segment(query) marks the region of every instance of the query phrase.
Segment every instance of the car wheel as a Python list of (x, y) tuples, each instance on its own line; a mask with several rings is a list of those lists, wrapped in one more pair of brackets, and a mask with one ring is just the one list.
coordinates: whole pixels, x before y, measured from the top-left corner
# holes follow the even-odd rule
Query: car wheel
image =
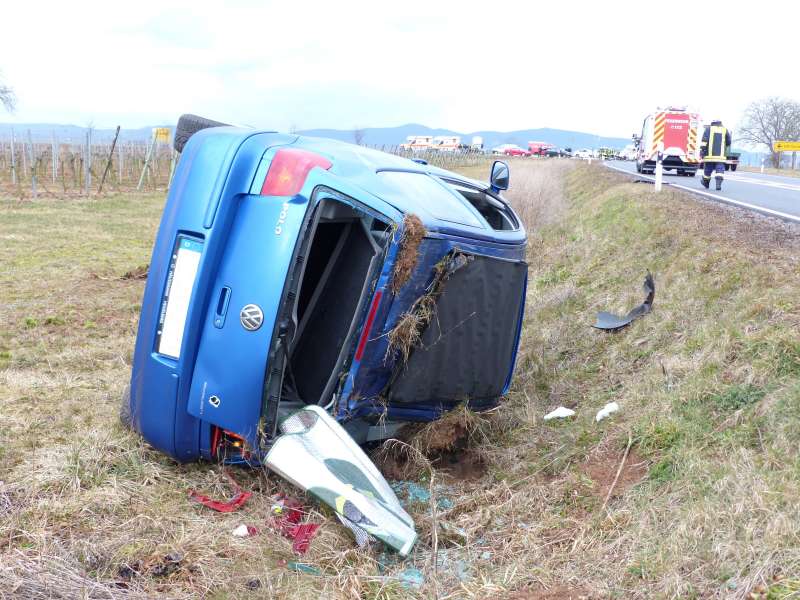
[(119, 417), (121, 422), (125, 427), (132, 428), (132, 416), (130, 406), (130, 385), (126, 385), (122, 396), (119, 413)]
[(224, 123), (189, 114), (184, 114), (179, 119), (175, 131), (173, 143), (174, 149), (178, 152), (182, 152), (185, 145), (190, 137), (197, 132), (207, 128), (225, 126), (229, 125)]
[(739, 165), (734, 164), (730, 166), (730, 170), (732, 171), (736, 171), (738, 166)]

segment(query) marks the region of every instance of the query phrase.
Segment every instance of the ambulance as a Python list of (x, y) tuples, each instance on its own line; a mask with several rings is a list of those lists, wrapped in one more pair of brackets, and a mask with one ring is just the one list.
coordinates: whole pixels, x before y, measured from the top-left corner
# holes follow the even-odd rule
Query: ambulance
[(447, 152), (455, 152), (461, 149), (461, 136), (436, 136), (433, 141), (433, 147), (435, 150)]
[(412, 135), (407, 137), (406, 142), (400, 145), (402, 150), (416, 152), (434, 149), (434, 137), (426, 135)]
[(665, 172), (674, 170), (677, 175), (693, 177), (700, 166), (700, 138), (702, 134), (702, 124), (699, 114), (687, 111), (686, 107), (670, 107), (665, 109), (659, 109), (645, 117), (642, 126), (641, 135), (633, 135), (636, 146), (636, 168), (639, 173), (652, 174), (655, 170), (659, 149), (663, 152), (662, 165)]

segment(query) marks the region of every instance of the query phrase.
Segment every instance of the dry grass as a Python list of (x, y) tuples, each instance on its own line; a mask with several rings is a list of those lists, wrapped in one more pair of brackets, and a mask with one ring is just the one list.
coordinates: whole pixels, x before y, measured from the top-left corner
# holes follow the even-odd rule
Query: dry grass
[(566, 174), (574, 168), (575, 163), (568, 159), (546, 159), (529, 166), (523, 164), (512, 172), (512, 184), (506, 195), (522, 219), (529, 232), (557, 222), (566, 214), (567, 206), (564, 187)]
[(410, 278), (417, 264), (419, 246), (427, 232), (422, 222), (418, 216), (413, 214), (407, 214), (404, 219), (398, 255), (393, 270), (391, 285), (392, 293), (397, 294)]
[[(609, 598), (791, 597), (797, 594), (800, 568), (800, 245), (796, 229), (669, 191), (660, 195), (601, 168), (560, 161), (512, 161), (511, 200), (524, 216), (530, 236), (527, 312), (514, 385), (507, 402), (487, 416), (453, 413), (442, 424), (426, 426), (411, 439), (417, 482), (432, 493), (429, 502), (409, 503), (421, 540), (405, 565), (375, 551), (359, 551), (328, 510), (313, 504), (309, 518), (324, 524), (303, 560), (321, 570), (318, 576), (294, 572), (281, 561), (294, 561), (289, 542), (265, 529), (273, 493), (288, 488), (276, 477), (240, 469), (234, 475), (254, 495), (239, 513), (219, 515), (186, 500), (190, 487), (216, 497), (228, 494), (225, 478), (214, 465), (175, 465), (117, 424), (118, 401), (127, 380), (143, 282), (121, 276), (147, 263), (162, 204), (160, 197), (3, 204), (0, 220), (0, 496), (0, 597), (419, 598)], [(648, 268), (659, 282), (654, 311), (615, 336), (590, 329), (596, 310), (620, 311), (641, 301), (639, 283)], [(470, 477), (453, 476), (443, 457), (478, 456), (483, 466)], [(426, 576), (422, 589), (401, 588), (396, 575), (412, 564)], [(579, 414), (569, 422), (542, 422), (541, 415), (558, 405), (572, 406)], [(595, 424), (594, 412), (613, 398), (623, 407), (614, 417)], [(229, 534), (241, 522), (262, 527), (261, 535), (240, 540)], [(180, 559), (167, 569), (166, 556)]]
[(420, 346), (422, 333), (435, 314), (436, 306), (436, 298), (430, 294), (422, 295), (413, 305), (411, 309), (400, 317), (397, 324), (388, 334), (387, 359), (396, 352), (400, 353), (402, 364), (407, 363), (413, 349)]

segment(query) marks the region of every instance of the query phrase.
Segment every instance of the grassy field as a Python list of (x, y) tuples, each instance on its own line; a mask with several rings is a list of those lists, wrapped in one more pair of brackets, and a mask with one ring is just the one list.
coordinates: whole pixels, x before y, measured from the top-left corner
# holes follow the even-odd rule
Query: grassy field
[[(128, 379), (143, 280), (125, 275), (147, 264), (163, 201), (162, 196), (123, 196), (94, 200), (0, 200), (0, 574), (0, 597), (52, 598), (179, 597), (238, 598), (711, 598), (789, 598), (800, 591), (800, 233), (779, 223), (668, 191), (658, 195), (600, 167), (563, 161), (513, 161), (510, 197), (530, 227), (527, 312), (514, 386), (506, 403), (486, 416), (458, 413), (410, 438), (434, 463), (413, 472), (434, 500), (409, 504), (421, 537), (405, 565), (378, 551), (360, 551), (328, 511), (314, 504), (309, 519), (324, 524), (303, 560), (314, 573), (293, 571), (291, 545), (265, 526), (273, 493), (288, 489), (275, 475), (236, 469), (235, 476), (254, 495), (241, 511), (223, 516), (188, 501), (188, 488), (223, 497), (231, 492), (218, 465), (176, 465), (117, 423), (118, 400)], [(649, 268), (657, 285), (654, 311), (616, 335), (591, 329), (597, 310), (623, 312), (643, 299), (641, 283)], [(542, 421), (543, 414), (560, 405), (577, 410), (569, 421)], [(612, 399), (621, 405), (620, 412), (597, 424), (595, 412)], [(242, 540), (230, 534), (241, 523), (259, 526), (260, 535)], [(443, 439), (464, 456), (465, 469), (449, 462)], [(421, 587), (400, 583), (412, 566), (425, 578)]]

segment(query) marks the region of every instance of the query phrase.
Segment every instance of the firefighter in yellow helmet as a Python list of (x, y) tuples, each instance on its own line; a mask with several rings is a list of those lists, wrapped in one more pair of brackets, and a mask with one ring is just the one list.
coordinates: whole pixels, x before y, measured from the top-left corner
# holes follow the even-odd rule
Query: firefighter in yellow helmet
[(731, 143), (731, 134), (722, 124), (720, 120), (713, 120), (710, 125), (705, 128), (700, 146), (700, 152), (701, 156), (704, 160), (704, 170), (701, 183), (705, 188), (709, 188), (712, 173), (715, 173), (716, 186), (716, 190), (721, 190), (727, 155), (727, 150)]

